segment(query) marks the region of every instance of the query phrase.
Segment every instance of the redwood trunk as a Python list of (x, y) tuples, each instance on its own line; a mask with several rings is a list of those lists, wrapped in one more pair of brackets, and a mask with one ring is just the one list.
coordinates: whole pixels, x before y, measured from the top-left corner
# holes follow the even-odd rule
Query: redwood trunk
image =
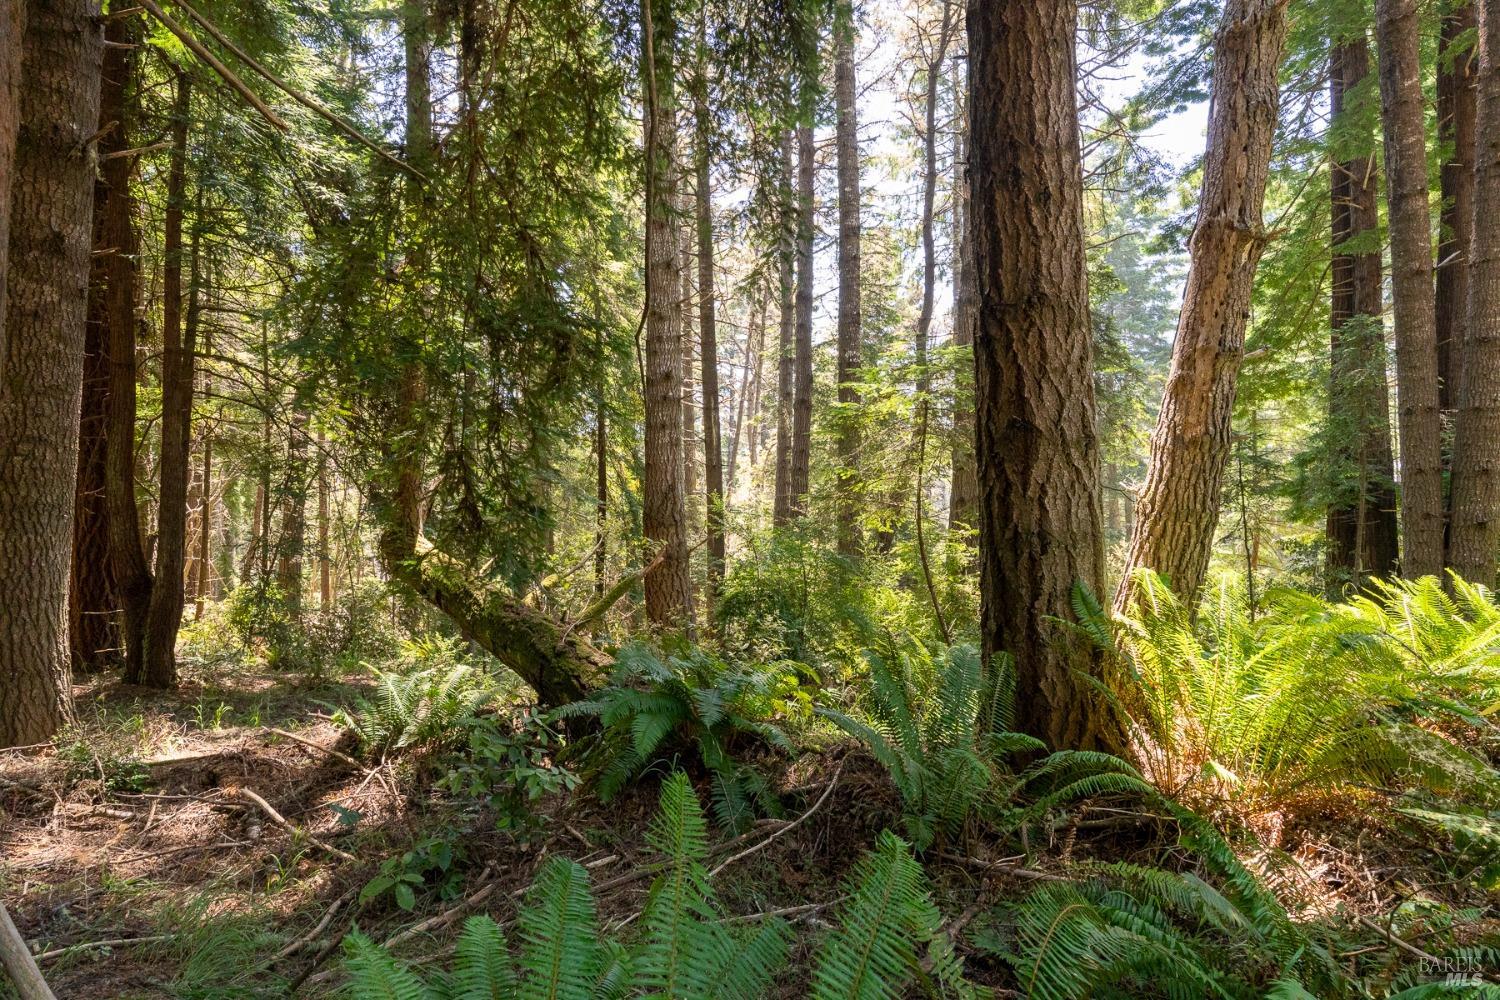
[(1430, 211), (1420, 53), (1420, 18), (1415, 0), (1377, 0), (1377, 39), (1386, 171), (1398, 391), (1403, 544), (1402, 572), (1408, 579), (1442, 573), (1445, 535), (1441, 452), (1441, 439)]
[(0, 370), (7, 358), (6, 309), (7, 268), (10, 224), (10, 196), (14, 171), (15, 150), (20, 124), (20, 92), (23, 51), (22, 41), (25, 28), (25, 0), (0, 0)]
[(700, 61), (700, 81), (695, 103), (697, 134), (696, 163), (699, 326), (706, 511), (708, 600), (715, 600), (724, 575), (726, 550), (725, 539), (724, 453), (722, 447), (716, 318), (714, 237), (711, 180), (711, 122), (707, 97), (706, 67)]
[(1464, 378), (1454, 446), (1453, 513), (1450, 531), (1450, 565), (1463, 578), (1492, 587), (1496, 583), (1497, 549), (1500, 545), (1500, 236), (1494, 223), (1500, 210), (1500, 66), (1500, 1), (1478, 0), (1479, 31), (1477, 136), (1481, 137), (1474, 154), (1476, 173), (1472, 222), (1473, 242), (1470, 255), (1468, 283), (1468, 335), (1464, 348)]
[(860, 446), (859, 423), (855, 409), (860, 401), (855, 381), (862, 363), (861, 241), (861, 189), (856, 82), (854, 5), (846, 0), (837, 10), (835, 71), (836, 141), (839, 196), (837, 379), (839, 405), (837, 447), (837, 522), (839, 551), (846, 556), (857, 555), (861, 543), (856, 495), (858, 487), (857, 464)]
[[(1333, 149), (1330, 167), (1332, 216), (1331, 377), (1329, 388), (1329, 423), (1339, 438), (1334, 444), (1340, 465), (1354, 468), (1354, 476), (1347, 486), (1342, 483), (1327, 512), (1326, 588), (1334, 596), (1373, 577), (1389, 577), (1399, 570), (1398, 533), (1386, 372), (1386, 352), (1381, 317), (1383, 310), (1382, 266), (1378, 238), (1378, 172), (1372, 153), (1359, 148), (1348, 155)], [(1331, 53), (1330, 106), (1335, 123), (1348, 113), (1347, 96), (1369, 73), (1368, 45), (1362, 35), (1334, 46)], [(1352, 240), (1359, 240), (1356, 253), (1341, 249)]]
[(968, 15), (970, 46), (972, 228), (978, 286), (975, 350), (983, 652), (990, 670), (1004, 669), (995, 659), (1004, 652), (1015, 658), (1017, 700), (1015, 725), (1055, 748), (1084, 747), (1119, 752), (1126, 746), (1123, 721), (1083, 676), (1102, 676), (1103, 656), (1089, 641), (1063, 624), (1076, 582), (1099, 591), (1103, 584), (1099, 466), (1084, 247), (1081, 157), (1075, 103), (1075, 5), (1069, 0), (1040, 5), (1024, 0), (970, 0)]
[(643, 531), (653, 551), (647, 554), (652, 569), (643, 578), (648, 619), (655, 625), (686, 625), (691, 617), (691, 594), (682, 478), (681, 314), (678, 239), (674, 208), (677, 188), (673, 39), (675, 24), (671, 0), (642, 0), (643, 32), (647, 40), (642, 64), (646, 96), (645, 135), (646, 244), (645, 461)]
[(1450, 412), (1458, 408), (1463, 376), (1463, 346), (1466, 340), (1470, 246), (1472, 242), (1475, 181), (1476, 98), (1473, 49), (1463, 44), (1475, 27), (1474, 4), (1467, 0), (1449, 0), (1444, 4), (1438, 54), (1437, 96), (1438, 140), (1447, 153), (1439, 171), (1442, 202), (1436, 276), (1435, 321), (1437, 344), (1440, 409)]
[(1206, 574), (1219, 511), (1223, 477), (1231, 446), (1231, 419), (1256, 266), (1266, 241), (1262, 210), (1278, 110), (1278, 72), (1286, 33), (1285, 0), (1228, 0), (1215, 40), (1211, 107), (1198, 218), (1190, 243), (1191, 261), (1168, 380), (1151, 445), (1151, 456), (1136, 512), (1136, 525), (1116, 599), (1117, 608), (1127, 606), (1134, 591), (1134, 571), (1149, 568), (1163, 575), (1187, 605), (1192, 606)]
[(10, 191), (10, 260), (4, 324), (5, 352), (0, 368), (0, 595), (0, 748), (46, 741), (72, 714), (68, 634), (68, 595), (75, 479), (77, 466), (96, 153), (92, 138), (97, 128), (102, 37), (89, 0), (56, 0), (30, 6), (24, 34), (25, 72), (19, 83), (20, 128), (16, 139)]

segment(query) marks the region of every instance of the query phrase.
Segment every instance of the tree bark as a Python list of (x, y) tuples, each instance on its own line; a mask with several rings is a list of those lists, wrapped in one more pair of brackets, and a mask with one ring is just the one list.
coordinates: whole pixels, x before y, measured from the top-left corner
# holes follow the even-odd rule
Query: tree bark
[(283, 503), (281, 514), (280, 549), (278, 553), (277, 582), (288, 611), (294, 620), (300, 619), (302, 613), (303, 573), (306, 543), (307, 437), (308, 414), (299, 409), (293, 414), (287, 448), (288, 467), (288, 494)]
[(792, 462), (793, 416), (796, 400), (796, 320), (794, 267), (798, 213), (793, 202), (793, 130), (788, 129), (782, 137), (782, 187), (780, 203), (782, 214), (782, 236), (779, 248), (779, 317), (775, 493), (773, 511), (773, 523), (778, 526), (787, 524), (792, 516), (791, 466)]
[(87, 0), (59, 0), (29, 6), (24, 36), (25, 72), (20, 81), (20, 129), (16, 137), (10, 196), (10, 258), (4, 329), (6, 352), (0, 363), (0, 595), (0, 748), (47, 741), (72, 714), (68, 624), (69, 578), (92, 226), (102, 35), (96, 22), (97, 8)]
[(211, 428), (205, 427), (203, 431), (200, 480), (200, 505), (198, 547), (193, 585), (194, 599), (194, 621), (201, 621), (211, 582), (211, 558), (213, 546), (214, 521), (213, 438)]
[[(1383, 327), (1383, 281), (1379, 241), (1378, 170), (1372, 153), (1361, 149), (1347, 155), (1331, 149), (1331, 377), (1329, 387), (1329, 425), (1341, 438), (1333, 443), (1341, 465), (1352, 465), (1356, 471), (1351, 490), (1340, 485), (1340, 495), (1328, 505), (1326, 528), (1326, 589), (1331, 596), (1341, 595), (1348, 586), (1361, 587), (1369, 577), (1389, 577), (1399, 571), (1399, 547)], [(1369, 73), (1368, 44), (1361, 35), (1334, 44), (1331, 51), (1330, 108), (1336, 124), (1353, 111), (1347, 107), (1347, 96)], [(1363, 241), (1354, 251), (1344, 249), (1351, 239)]]
[(1473, 154), (1476, 173), (1471, 224), (1473, 239), (1469, 260), (1467, 340), (1464, 345), (1463, 380), (1455, 437), (1449, 562), (1455, 572), (1469, 581), (1494, 587), (1500, 538), (1500, 237), (1494, 226), (1500, 207), (1500, 37), (1500, 1), (1476, 0), (1478, 10), (1477, 135), (1480, 139)]
[(938, 38), (926, 71), (923, 144), (924, 170), (921, 233), (923, 256), (923, 292), (916, 331), (914, 351), (917, 374), (916, 388), (919, 398), (927, 393), (930, 386), (930, 373), (928, 369), (930, 330), (934, 307), (936, 276), (936, 261), (934, 219), (937, 182), (937, 111), (939, 83), (951, 33), (952, 5), (945, 3)]
[(185, 560), (187, 497), (191, 465), (191, 422), (196, 344), (199, 235), (196, 218), (190, 247), (191, 297), (186, 324), (183, 320), (182, 260), (184, 251), (182, 232), (186, 201), (187, 138), (191, 108), (191, 86), (187, 75), (178, 73), (174, 100), (163, 243), (162, 427), (154, 581), (147, 613), (142, 674), (138, 681), (152, 687), (169, 688), (176, 684), (175, 644), (185, 601)]
[(1474, 4), (1468, 0), (1444, 0), (1439, 44), (1437, 82), (1438, 142), (1447, 152), (1439, 171), (1442, 202), (1436, 274), (1435, 322), (1437, 344), (1440, 410), (1451, 413), (1458, 407), (1463, 376), (1463, 346), (1466, 340), (1470, 246), (1472, 242), (1475, 181), (1476, 100), (1473, 49), (1457, 47), (1475, 27)]
[(695, 96), (696, 140), (696, 187), (699, 319), (703, 439), (705, 470), (705, 518), (707, 537), (707, 600), (715, 601), (726, 569), (724, 462), (721, 434), (720, 395), (717, 352), (714, 232), (711, 181), (711, 155), (712, 123), (708, 104), (706, 50), (702, 35), (707, 26), (700, 24), (699, 80)]
[(4, 369), (8, 352), (5, 315), (12, 185), (16, 145), (21, 119), (20, 96), (21, 78), (24, 48), (22, 44), (25, 28), (25, 0), (0, 0), (0, 372)]
[(996, 659), (1005, 653), (1015, 658), (1017, 727), (1056, 748), (1095, 748), (1118, 752), (1126, 748), (1123, 720), (1082, 675), (1103, 677), (1104, 661), (1099, 649), (1064, 625), (1075, 583), (1101, 590), (1103, 583), (1099, 466), (1084, 248), (1082, 167), (1075, 97), (1077, 7), (1069, 0), (1041, 5), (1024, 0), (970, 0), (967, 13), (970, 49), (972, 223), (978, 290), (975, 352), (979, 490), (982, 648), (989, 670), (1004, 669)]
[(814, 129), (810, 124), (798, 128), (798, 187), (796, 253), (795, 343), (794, 373), (795, 379), (792, 431), (792, 451), (789, 475), (790, 504), (793, 515), (799, 517), (807, 513), (810, 472), (812, 405), (812, 328), (814, 265), (815, 162)]
[(1278, 111), (1278, 72), (1286, 33), (1285, 0), (1228, 0), (1215, 39), (1211, 107), (1198, 218), (1190, 242), (1191, 261), (1166, 389), (1151, 444), (1151, 456), (1136, 512), (1136, 525), (1116, 599), (1117, 608), (1127, 607), (1134, 592), (1134, 571), (1145, 568), (1161, 573), (1189, 607), (1193, 605), (1208, 568), (1220, 504), (1222, 481), (1231, 445), (1231, 420), (1255, 271), (1266, 240), (1261, 214)]
[(682, 422), (680, 261), (674, 209), (677, 183), (674, 82), (676, 21), (671, 0), (643, 0), (641, 7), (645, 47), (642, 69), (645, 94), (646, 296), (645, 465), (643, 531), (650, 545), (661, 553), (643, 579), (648, 619), (657, 626), (686, 626), (691, 619), (692, 605), (682, 478)]
[(318, 495), (318, 512), (317, 533), (319, 580), (319, 610), (325, 614), (332, 610), (334, 599), (331, 536), (332, 521), (330, 476), (326, 437), (320, 429), (317, 440), (319, 458), (317, 479)]
[(954, 435), (949, 517), (949, 530), (972, 529), (977, 523), (978, 486), (975, 459), (972, 363), (975, 317), (974, 291), (975, 281), (970, 221), (971, 203), (968, 177), (968, 102), (958, 63), (955, 59), (955, 113), (953, 200), (953, 259), (951, 266), (953, 281), (953, 346), (964, 352), (954, 390), (953, 413)]
[(1415, 0), (1377, 0), (1377, 40), (1387, 183), (1388, 225), (1391, 250), (1400, 450), (1403, 547), (1402, 572), (1408, 578), (1440, 574), (1444, 563), (1444, 514), (1432, 248), (1420, 50), (1420, 19)]
[(861, 401), (854, 381), (862, 364), (861, 237), (861, 187), (855, 54), (856, 32), (853, 0), (843, 0), (837, 8), (835, 27), (835, 68), (836, 148), (839, 195), (837, 378), (840, 412), (838, 418), (836, 515), (839, 553), (851, 557), (860, 553), (861, 541), (856, 495), (858, 490), (859, 423), (855, 410)]

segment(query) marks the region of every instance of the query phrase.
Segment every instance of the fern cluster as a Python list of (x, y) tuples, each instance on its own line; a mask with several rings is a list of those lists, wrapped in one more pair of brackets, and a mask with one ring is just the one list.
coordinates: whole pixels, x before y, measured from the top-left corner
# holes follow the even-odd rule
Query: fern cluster
[[(1008, 830), (1067, 801), (1112, 792), (1153, 793), (1129, 764), (1109, 755), (1080, 751), (1057, 751), (1018, 771), (1009, 764), (1013, 754), (1044, 754), (1045, 746), (1033, 737), (1005, 730), (1011, 719), (1013, 673), (1001, 657), (991, 671), (983, 671), (978, 650), (964, 645), (951, 647), (935, 658), (919, 648), (888, 657), (870, 656), (871, 685), (864, 719), (825, 707), (819, 712), (866, 745), (890, 775), (903, 800), (905, 833), (923, 851), (937, 839), (954, 839), (977, 826)], [(1033, 801), (1021, 804), (1022, 792), (1031, 794)]]
[[(657, 857), (658, 871), (640, 919), (637, 939), (627, 943), (607, 937), (600, 929), (587, 871), (571, 860), (555, 857), (540, 871), (515, 922), (519, 946), (513, 956), (499, 925), (486, 915), (469, 918), (461, 935), (451, 970), (424, 976), (357, 932), (345, 941), (348, 994), (356, 1000), (596, 1000), (633, 996), (651, 996), (684, 1000), (750, 1000), (767, 994), (786, 962), (791, 936), (787, 923), (773, 916), (754, 922), (731, 922), (721, 913), (706, 870), (708, 835), (703, 811), (685, 776), (677, 772), (663, 785), (660, 810), (646, 836)], [(901, 839), (887, 833), (851, 877), (838, 925), (821, 942), (809, 994), (817, 1000), (895, 1000), (915, 980), (935, 977), (959, 984), (958, 966), (929, 895), (923, 872)]]
[(487, 670), (463, 663), (454, 663), (448, 656), (438, 655), (415, 644), (409, 644), (416, 664), (435, 659), (433, 665), (405, 671), (374, 671), (375, 689), (370, 697), (357, 699), (350, 708), (337, 711), (334, 721), (355, 733), (366, 753), (385, 754), (403, 750), (447, 746), (467, 738), (463, 722), (496, 696), (496, 685)]
[(735, 750), (749, 740), (791, 754), (793, 745), (775, 719), (801, 697), (799, 677), (790, 665), (752, 669), (728, 664), (699, 649), (664, 659), (646, 645), (632, 642), (620, 651), (611, 685), (586, 700), (558, 709), (557, 718), (597, 718), (601, 731), (586, 743), (580, 755), (600, 797), (607, 801), (641, 773), (660, 761), (674, 767), (684, 752), (696, 755), (713, 780), (713, 805), (717, 821), (731, 829), (741, 829), (758, 812), (774, 812), (776, 805), (762, 776), (735, 759)]

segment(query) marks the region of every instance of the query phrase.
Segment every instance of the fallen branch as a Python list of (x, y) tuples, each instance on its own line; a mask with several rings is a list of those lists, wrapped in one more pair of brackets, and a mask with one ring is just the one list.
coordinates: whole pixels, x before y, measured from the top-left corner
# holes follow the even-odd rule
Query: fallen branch
[(344, 762), (363, 772), (366, 767), (352, 757), (331, 747), (324, 746), (311, 740), (288, 731), (272, 727), (265, 727), (265, 732), (291, 740), (305, 747), (315, 750)]
[(0, 902), (0, 962), (14, 985), (21, 1000), (56, 1000), (55, 994), (50, 990), (24, 940), (17, 929), (4, 905)]
[(310, 833), (298, 827), (287, 820), (264, 799), (251, 789), (244, 787), (236, 789), (237, 794), (251, 801), (272, 821), (295, 836), (303, 838), (314, 845), (346, 861), (357, 862), (357, 858), (353, 855), (321, 840)]
[(1381, 935), (1395, 947), (1413, 956), (1431, 964), (1430, 968), (1439, 968), (1441, 960), (1436, 957), (1401, 938), (1388, 928), (1379, 924), (1365, 916), (1361, 915), (1356, 918), (1358, 923)]
[(337, 898), (311, 930), (289, 944), (275, 955), (273, 961), (281, 961), (301, 950), (309, 944), (326, 929), (342, 906), (356, 891), (352, 889)]
[(151, 935), (131, 938), (120, 938), (80, 943), (46, 951), (35, 956), (37, 961), (46, 961), (77, 951), (98, 948), (111, 948), (165, 942), (173, 940), (173, 935)]
[(800, 825), (821, 808), (831, 795), (839, 780), (845, 762), (841, 760), (829, 785), (817, 801), (805, 812), (796, 819), (779, 828), (764, 839), (744, 850), (732, 855), (708, 872), (708, 877), (713, 878), (728, 866), (763, 849), (776, 839)]
[(844, 895), (824, 902), (798, 905), (741, 915), (726, 917), (721, 920), (721, 924), (731, 924), (754, 921), (776, 917), (806, 917), (843, 902), (850, 897)]

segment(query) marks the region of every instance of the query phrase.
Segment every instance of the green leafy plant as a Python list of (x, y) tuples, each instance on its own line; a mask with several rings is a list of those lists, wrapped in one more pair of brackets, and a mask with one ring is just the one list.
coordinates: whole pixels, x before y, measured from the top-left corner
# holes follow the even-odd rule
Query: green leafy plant
[(336, 712), (333, 721), (355, 732), (365, 752), (380, 755), (411, 749), (436, 749), (454, 745), (466, 736), (465, 722), (495, 697), (496, 687), (486, 670), (468, 664), (451, 662), (452, 647), (437, 639), (409, 644), (417, 663), (439, 659), (440, 663), (408, 671), (375, 671), (376, 689), (370, 698), (358, 698), (350, 709)]
[(786, 664), (754, 669), (730, 665), (698, 648), (664, 660), (644, 644), (632, 643), (621, 650), (611, 685), (587, 699), (557, 710), (558, 719), (595, 718), (601, 729), (581, 750), (581, 759), (601, 798), (608, 800), (642, 772), (660, 761), (676, 762), (685, 752), (695, 754), (713, 781), (713, 805), (717, 821), (732, 829), (742, 828), (759, 810), (773, 812), (777, 806), (760, 774), (735, 759), (735, 752), (752, 742), (791, 754), (793, 745), (774, 720), (806, 703), (796, 667)]
[(421, 838), (408, 850), (383, 862), (378, 874), (365, 885), (360, 894), (360, 903), (364, 904), (389, 894), (401, 910), (410, 911), (415, 907), (418, 892), (434, 891), (439, 899), (452, 899), (462, 886), (463, 870), (467, 860), (467, 852), (458, 836), (441, 834)]
[(556, 760), (564, 740), (548, 723), (542, 712), (526, 707), (509, 720), (491, 716), (472, 718), (464, 722), (468, 737), (467, 746), (446, 761), (437, 785), (468, 799), (484, 801), (494, 812), (497, 829), (509, 830), (524, 838), (541, 829), (544, 821), (535, 809), (537, 801), (554, 793), (572, 790), (581, 782), (579, 776)]

